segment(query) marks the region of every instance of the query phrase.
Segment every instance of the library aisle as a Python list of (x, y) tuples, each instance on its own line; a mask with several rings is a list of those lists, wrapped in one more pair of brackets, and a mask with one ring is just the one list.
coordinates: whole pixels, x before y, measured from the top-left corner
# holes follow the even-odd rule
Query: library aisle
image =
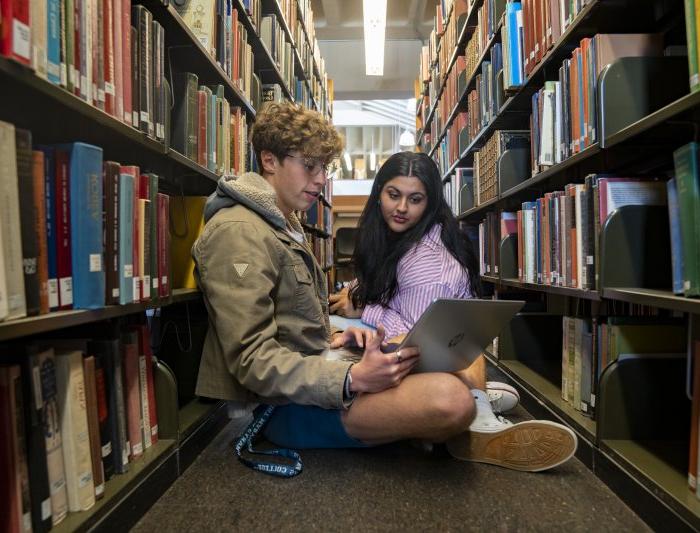
[[(199, 531), (555, 531), (643, 532), (651, 530), (623, 502), (578, 460), (573, 460), (549, 472), (534, 474), (513, 471), (488, 465), (456, 461), (440, 448), (429, 455), (406, 443), (396, 444), (369, 450), (303, 450), (304, 471), (300, 476), (286, 480), (261, 475), (243, 466), (233, 457), (232, 442), (240, 427), (233, 420), (136, 525), (132, 531), (139, 533), (155, 531), (191, 531), (194, 523)], [(517, 421), (530, 417), (524, 409), (519, 408), (511, 419)]]

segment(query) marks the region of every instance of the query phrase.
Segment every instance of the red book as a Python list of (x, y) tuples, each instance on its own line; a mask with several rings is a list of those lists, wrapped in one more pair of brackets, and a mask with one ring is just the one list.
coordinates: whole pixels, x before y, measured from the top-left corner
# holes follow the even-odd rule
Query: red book
[(140, 182), (140, 169), (136, 166), (121, 166), (119, 173), (133, 175), (135, 187), (133, 214), (133, 220), (134, 220), (132, 237), (133, 253), (133, 294), (134, 302), (140, 301), (140, 279), (141, 273), (139, 267), (139, 243), (138, 235), (139, 211), (138, 207), (139, 203), (139, 191), (138, 186)]
[(143, 434), (144, 448), (148, 448), (157, 442), (158, 438), (158, 427), (152, 365), (153, 359), (151, 348), (151, 340), (148, 325), (141, 324), (135, 327), (138, 332), (141, 369), (140, 376), (141, 382), (141, 404), (143, 424)]
[(116, 114), (115, 105), (115, 96), (114, 77), (115, 75), (114, 50), (113, 4), (112, 0), (101, 0), (103, 3), (103, 39), (104, 61), (104, 85), (105, 99), (104, 110), (109, 114), (114, 116)]
[(122, 52), (123, 48), (122, 42), (123, 38), (122, 19), (122, 7), (121, 9), (122, 0), (113, 0), (112, 12), (113, 32), (114, 75), (115, 105), (115, 111), (114, 115), (121, 121), (123, 121), (123, 82), (122, 78), (123, 64)]
[(0, 367), (0, 434), (4, 437), (0, 438), (0, 496), (4, 510), (0, 515), (0, 526), (3, 531), (21, 531), (20, 527), (22, 514), (21, 495), (18, 490), (19, 466), (15, 458), (14, 419), (14, 414), (12, 408), (12, 376), (11, 367)]
[(169, 210), (169, 196), (163, 193), (157, 193), (157, 237), (159, 289), (159, 296), (162, 298), (170, 296), (170, 253)]
[(199, 89), (198, 94), (198, 122), (197, 120), (198, 128), (198, 157), (197, 162), (201, 165), (205, 167), (207, 166), (207, 101), (207, 95), (205, 91)]
[[(122, 56), (122, 73), (123, 95), (123, 117), (118, 117), (128, 124), (132, 124), (132, 70), (131, 59), (132, 55), (131, 48), (135, 43), (131, 43), (131, 0), (121, 0), (122, 14)], [(135, 127), (139, 127), (136, 123)]]
[(138, 335), (136, 331), (128, 331), (122, 334), (122, 346), (123, 360), (124, 402), (127, 419), (127, 434), (130, 445), (129, 461), (140, 457), (143, 453), (142, 428), (142, 422), (140, 404), (139, 359)]
[(73, 51), (74, 63), (73, 61), (75, 75), (73, 91), (76, 96), (80, 97), (84, 89), (82, 85), (82, 76), (86, 76), (86, 72), (81, 71), (81, 28), (83, 17), (80, 1), (74, 0), (73, 4), (74, 10), (74, 34)]
[(56, 202), (56, 251), (57, 273), (59, 292), (59, 310), (71, 309), (73, 305), (72, 276), (71, 235), (70, 208), (70, 154), (65, 150), (56, 148), (55, 155), (56, 187), (54, 198)]
[(35, 233), (37, 238), (38, 248), (37, 266), (39, 281), (40, 306), (39, 313), (44, 314), (49, 312), (48, 275), (48, 255), (46, 221), (46, 197), (44, 187), (45, 178), (44, 173), (44, 152), (36, 150), (32, 152), (33, 160), (34, 197), (35, 213)]
[(25, 64), (29, 66), (31, 55), (30, 19), (29, 10), (29, 0), (0, 0), (0, 40), (0, 54)]

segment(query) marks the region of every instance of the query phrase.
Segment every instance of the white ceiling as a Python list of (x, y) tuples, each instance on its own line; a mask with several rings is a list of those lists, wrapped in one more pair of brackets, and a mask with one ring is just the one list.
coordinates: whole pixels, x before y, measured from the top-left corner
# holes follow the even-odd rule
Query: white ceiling
[(388, 0), (384, 69), (384, 76), (365, 76), (362, 8), (363, 0), (312, 0), (316, 34), (329, 77), (334, 79), (335, 100), (389, 99), (413, 97), (413, 83), (418, 74), (420, 48), (427, 40), (433, 27), (437, 0)]

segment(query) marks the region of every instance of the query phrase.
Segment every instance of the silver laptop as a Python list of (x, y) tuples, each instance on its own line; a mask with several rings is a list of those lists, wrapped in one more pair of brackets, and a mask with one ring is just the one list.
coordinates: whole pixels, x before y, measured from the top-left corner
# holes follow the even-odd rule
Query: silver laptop
[[(478, 357), (524, 305), (525, 301), (517, 300), (443, 299), (437, 299), (424, 312), (400, 345), (388, 344), (382, 349), (388, 353), (406, 347), (417, 347), (421, 350), (418, 364), (414, 367), (413, 372), (454, 372), (467, 368)], [(361, 350), (343, 349), (329, 350), (328, 359), (357, 360), (361, 357)]]

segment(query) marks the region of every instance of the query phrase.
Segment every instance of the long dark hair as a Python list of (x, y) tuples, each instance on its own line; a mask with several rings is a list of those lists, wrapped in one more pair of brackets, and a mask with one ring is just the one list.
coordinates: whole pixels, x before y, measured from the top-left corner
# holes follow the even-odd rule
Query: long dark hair
[[(458, 223), (444, 197), (441, 177), (436, 164), (426, 153), (400, 152), (391, 156), (381, 167), (376, 175), (368, 201), (360, 217), (353, 258), (357, 284), (351, 292), (353, 304), (358, 308), (371, 304), (387, 305), (397, 290), (397, 268), (399, 260), (436, 224), (442, 224), (441, 240), (452, 256), (462, 265), (468, 276), (472, 292), (481, 295), (481, 289), (476, 256), (472, 244), (465, 234), (460, 231)], [(402, 233), (395, 233), (387, 225), (382, 215), (380, 205), (380, 195), (386, 183), (398, 176), (416, 177), (424, 184), (427, 196), (427, 206), (422, 217), (416, 225)]]

